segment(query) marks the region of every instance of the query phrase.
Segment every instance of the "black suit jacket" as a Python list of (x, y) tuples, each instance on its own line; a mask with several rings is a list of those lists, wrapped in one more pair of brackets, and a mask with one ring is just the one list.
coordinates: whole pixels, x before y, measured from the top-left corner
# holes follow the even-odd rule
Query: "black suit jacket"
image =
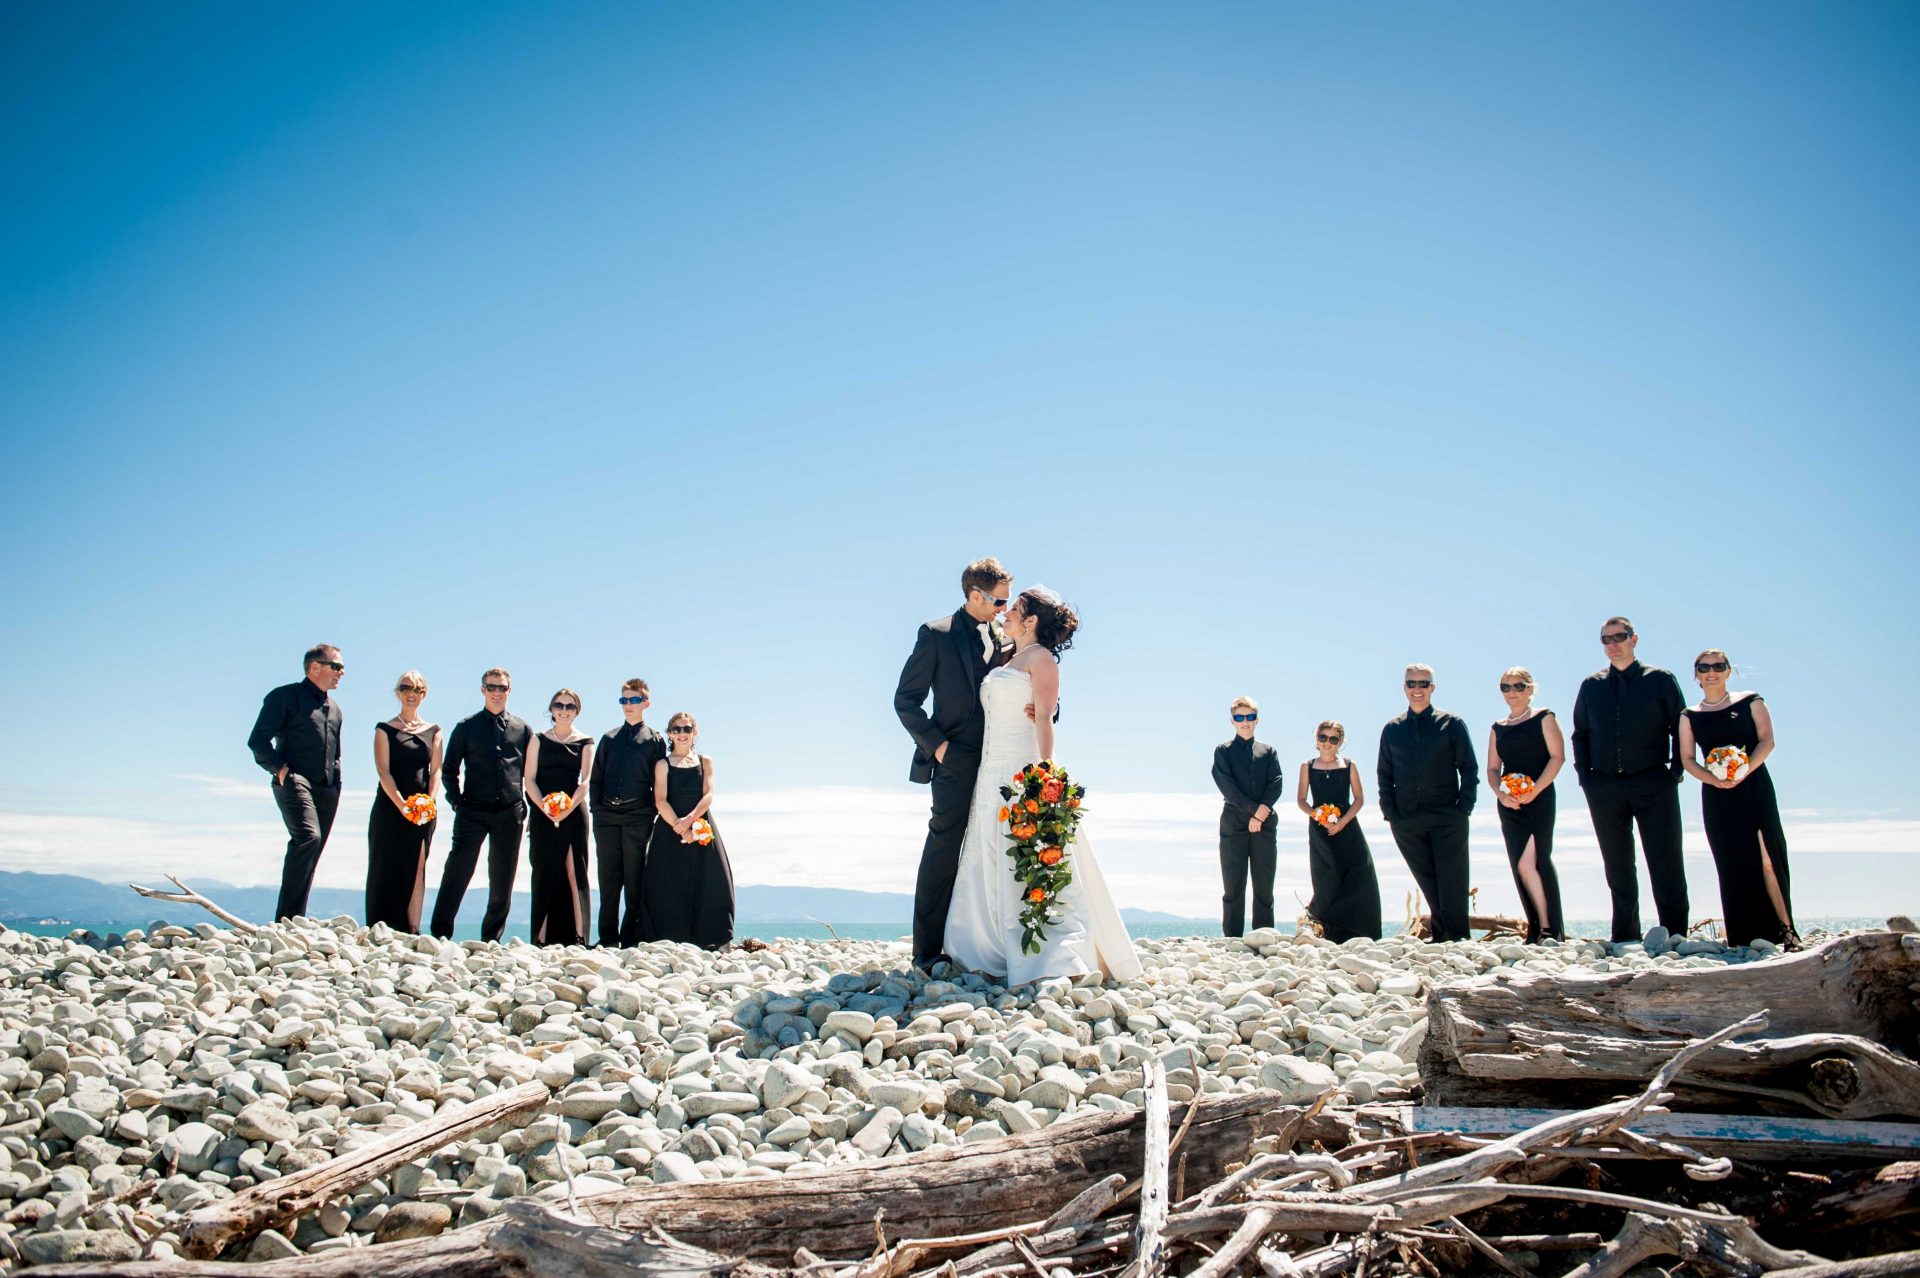
[[(976, 622), (963, 608), (950, 615), (921, 625), (912, 651), (901, 672), (894, 699), (895, 711), (916, 745), (909, 778), (918, 784), (932, 781), (935, 751), (944, 743), (957, 740), (978, 750), (985, 724), (978, 692), (985, 675), (1012, 656), (1012, 644), (1000, 640), (990, 661), (983, 653)], [(931, 692), (931, 713), (925, 706)]]

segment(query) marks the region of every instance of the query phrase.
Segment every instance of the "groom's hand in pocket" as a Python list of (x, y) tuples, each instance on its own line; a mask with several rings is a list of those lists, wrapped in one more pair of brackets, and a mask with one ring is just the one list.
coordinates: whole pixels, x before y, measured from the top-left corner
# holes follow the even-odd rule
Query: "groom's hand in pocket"
[(933, 753), (933, 759), (935, 763), (944, 763), (944, 757), (947, 750), (947, 743), (943, 741), (940, 745), (938, 745)]

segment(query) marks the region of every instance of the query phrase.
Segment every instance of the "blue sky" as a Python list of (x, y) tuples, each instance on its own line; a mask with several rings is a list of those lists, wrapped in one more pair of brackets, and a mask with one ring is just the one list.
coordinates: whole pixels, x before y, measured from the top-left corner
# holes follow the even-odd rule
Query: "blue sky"
[[(1087, 628), (1064, 668), (1061, 754), (1107, 794), (1122, 903), (1209, 911), (1208, 756), (1234, 693), (1261, 698), (1264, 736), (1303, 759), (1318, 718), (1343, 718), (1366, 769), (1407, 659), (1437, 666), (1440, 703), (1483, 725), (1499, 714), (1498, 671), (1523, 662), (1564, 711), (1609, 612), (1636, 618), (1648, 659), (1680, 668), (1703, 645), (1728, 647), (1775, 710), (1782, 801), (1818, 832), (1794, 837), (1798, 886), (1836, 913), (1920, 906), (1920, 808), (1910, 787), (1860, 771), (1867, 750), (1905, 741), (1907, 715), (1884, 683), (1914, 628), (1916, 340), (1920, 11), (1897, 5), (1453, 9), (1313, 6), (253, 6), (13, 6), (0, 13), (0, 511), (7, 607), (0, 617), (0, 866), (278, 870), (272, 810), (242, 743), (258, 700), (321, 637), (346, 648), (350, 798), (321, 880), (357, 881), (373, 730), (401, 668), (424, 669), (442, 722), (476, 708), (479, 671), (507, 664), (529, 716), (563, 683), (586, 694), (586, 728), (610, 726), (618, 680), (634, 672), (701, 718), (742, 880), (909, 885), (920, 802), (888, 696), (916, 623), (955, 606), (959, 565), (986, 552), (1080, 604)], [(1475, 877), (1500, 903), (1513, 892), (1494, 853)], [(1567, 802), (1562, 838), (1590, 837), (1581, 803)], [(1304, 883), (1304, 835), (1283, 856)], [(1375, 856), (1398, 868), (1377, 818)]]

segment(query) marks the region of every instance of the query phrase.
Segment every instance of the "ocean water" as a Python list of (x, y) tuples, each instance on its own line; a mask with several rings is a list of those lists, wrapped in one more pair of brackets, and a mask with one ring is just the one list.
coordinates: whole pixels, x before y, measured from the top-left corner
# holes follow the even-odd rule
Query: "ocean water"
[[(829, 940), (836, 934), (843, 940), (883, 941), (910, 940), (910, 923), (836, 925), (832, 930), (813, 920), (755, 920), (743, 920), (736, 928), (737, 938)], [(1182, 919), (1128, 922), (1129, 933), (1137, 940), (1187, 936), (1220, 937), (1220, 928), (1210, 920)], [(1802, 935), (1884, 927), (1885, 919), (1861, 917), (1816, 917), (1799, 920)], [(7, 924), (15, 930), (46, 936), (64, 936), (78, 930), (90, 931), (102, 936), (125, 930), (125, 926), (63, 922), (56, 924), (24, 923)], [(1569, 920), (1569, 937), (1605, 939), (1610, 931), (1607, 920)], [(454, 940), (479, 940), (478, 923), (469, 922), (456, 928)], [(507, 937), (528, 940), (525, 926), (508, 926)], [(1387, 922), (1386, 935), (1395, 935), (1403, 929), (1399, 922)], [(1290, 920), (1277, 925), (1280, 932), (1291, 935), (1296, 926)], [(208, 916), (179, 919), (186, 925), (212, 919)]]

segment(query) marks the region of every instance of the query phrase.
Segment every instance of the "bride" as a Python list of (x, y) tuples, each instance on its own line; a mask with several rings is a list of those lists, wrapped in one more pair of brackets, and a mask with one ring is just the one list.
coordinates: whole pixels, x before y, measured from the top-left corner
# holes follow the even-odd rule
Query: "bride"
[(1053, 718), (1059, 695), (1058, 656), (1068, 648), (1079, 621), (1071, 607), (1038, 585), (1021, 593), (1007, 612), (1003, 628), (1016, 647), (1011, 660), (987, 673), (981, 688), (985, 727), (978, 783), (974, 793), (945, 930), (945, 950), (958, 964), (999, 977), (1009, 986), (1050, 977), (1075, 977), (1096, 972), (1119, 982), (1138, 976), (1143, 969), (1087, 841), (1084, 824), (1068, 851), (1074, 876), (1058, 898), (1038, 954), (1023, 952), (1020, 889), (1013, 873), (999, 790), (1019, 769), (1053, 755)]

